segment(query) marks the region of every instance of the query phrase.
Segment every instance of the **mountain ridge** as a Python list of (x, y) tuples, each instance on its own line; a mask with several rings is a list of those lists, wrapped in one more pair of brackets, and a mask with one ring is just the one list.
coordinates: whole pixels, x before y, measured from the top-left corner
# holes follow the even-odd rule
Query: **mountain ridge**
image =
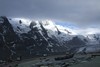
[[(0, 18), (0, 46), (1, 44), (0, 54), (4, 54), (0, 56), (0, 59), (7, 59), (7, 57), (13, 57), (11, 58), (21, 56), (25, 58), (26, 57), (32, 56), (35, 55), (40, 55), (40, 56), (44, 54), (50, 54), (64, 52), (70, 51), (73, 52), (78, 52), (78, 50), (82, 52), (83, 49), (84, 51), (83, 47), (88, 48), (85, 46), (90, 45), (91, 41), (92, 40), (88, 37), (90, 36), (85, 37), (82, 35), (73, 35), (73, 31), (68, 30), (65, 28), (59, 25), (57, 25), (53, 22), (49, 20), (43, 21), (33, 21), (22, 19), (16, 18), (12, 19), (2, 16)], [(100, 36), (98, 35), (99, 36), (92, 34), (94, 35), (89, 37), (94, 37), (91, 39), (95, 39), (91, 42), (95, 41), (93, 42), (96, 42), (94, 44), (92, 43), (93, 45), (97, 44), (98, 46), (100, 43)], [(99, 50), (100, 49), (96, 50), (99, 51)], [(95, 49), (94, 51), (96, 52)], [(86, 52), (88, 52), (87, 50)]]

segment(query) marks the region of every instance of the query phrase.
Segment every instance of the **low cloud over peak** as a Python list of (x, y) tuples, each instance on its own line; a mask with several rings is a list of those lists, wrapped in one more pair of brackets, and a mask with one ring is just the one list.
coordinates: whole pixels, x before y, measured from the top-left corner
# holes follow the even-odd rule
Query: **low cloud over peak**
[(0, 15), (3, 15), (11, 17), (25, 17), (39, 19), (45, 19), (45, 18), (47, 19), (58, 20), (66, 22), (70, 22), (75, 24), (79, 26), (80, 27), (85, 27), (83, 28), (91, 26), (98, 27), (99, 29), (100, 23), (100, 0), (19, 0), (21, 1), (17, 0), (16, 1), (14, 0), (0, 0)]

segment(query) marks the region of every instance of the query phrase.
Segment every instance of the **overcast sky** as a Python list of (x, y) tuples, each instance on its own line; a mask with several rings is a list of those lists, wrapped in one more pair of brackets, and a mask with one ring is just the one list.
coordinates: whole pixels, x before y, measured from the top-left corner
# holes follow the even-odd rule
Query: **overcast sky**
[(99, 29), (100, 23), (100, 0), (0, 0), (0, 15), (2, 15), (10, 17), (24, 17), (38, 19), (51, 19), (62, 22), (70, 22), (79, 26), (80, 27), (98, 27)]

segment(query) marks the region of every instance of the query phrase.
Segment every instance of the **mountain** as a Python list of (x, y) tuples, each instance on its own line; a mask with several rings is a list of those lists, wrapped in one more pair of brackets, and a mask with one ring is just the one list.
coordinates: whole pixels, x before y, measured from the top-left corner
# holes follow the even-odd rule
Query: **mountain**
[(86, 46), (79, 48), (78, 52), (80, 53), (85, 52), (87, 53), (100, 52), (100, 34), (89, 34), (85, 36), (85, 41), (88, 43), (85, 44)]
[[(1, 53), (0, 58), (1, 60), (5, 60), (11, 57), (12, 58), (14, 59), (20, 56), (23, 58), (26, 58), (34, 56), (41, 56), (45, 54), (59, 54), (64, 52), (66, 53), (67, 51), (76, 52), (81, 52), (85, 49), (87, 49), (89, 49), (85, 50), (85, 51), (89, 52), (88, 51), (90, 49), (87, 48), (91, 45), (97, 47), (99, 46), (100, 48), (100, 36), (99, 34), (85, 35), (86, 36), (82, 35), (75, 35), (73, 31), (74, 30), (72, 30), (68, 28), (66, 28), (60, 25), (55, 24), (54, 22), (49, 20), (39, 21), (32, 21), (28, 19), (12, 18), (8, 18), (4, 16), (1, 16), (0, 19), (0, 55)], [(100, 50), (100, 49), (97, 49), (93, 51), (95, 51), (95, 52)]]

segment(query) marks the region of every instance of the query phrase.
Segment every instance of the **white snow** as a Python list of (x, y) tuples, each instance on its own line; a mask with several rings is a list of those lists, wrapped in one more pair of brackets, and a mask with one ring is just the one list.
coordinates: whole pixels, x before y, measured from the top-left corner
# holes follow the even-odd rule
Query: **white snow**
[[(49, 20), (45, 20), (39, 21), (36, 20), (34, 21), (33, 22), (37, 23), (35, 24), (37, 25), (33, 26), (33, 28), (36, 27), (40, 30), (40, 34), (41, 32), (41, 28), (39, 23), (42, 23), (43, 27), (47, 30), (49, 37), (50, 37), (54, 36), (60, 39), (60, 41), (63, 41), (70, 40), (74, 37), (70, 35), (74, 35), (75, 34), (71, 29), (63, 27), (64, 26), (56, 25), (53, 21)], [(31, 20), (23, 18), (11, 18), (13, 19), (9, 20), (12, 25), (15, 32), (21, 34), (22, 33), (26, 33), (31, 30), (29, 26), (32, 21), (33, 20)], [(58, 34), (57, 27), (61, 33), (59, 36)], [(19, 23), (20, 19), (22, 23)], [(19, 30), (19, 28), (20, 28), (20, 29)]]
[[(36, 20), (34, 21), (33, 22), (37, 23), (36, 24), (36, 25), (32, 27), (37, 27), (41, 32), (41, 28), (39, 23), (42, 23), (43, 27), (47, 30), (49, 36), (52, 37), (52, 35), (56, 37), (66, 38), (64, 39), (68, 38), (69, 40), (73, 38), (73, 37), (77, 35), (81, 38), (87, 37), (88, 35), (88, 38), (92, 40), (93, 38), (94, 37), (89, 35), (96, 33), (100, 31), (99, 29), (87, 28), (89, 29), (73, 29), (59, 25), (55, 24), (56, 23), (50, 20), (42, 20), (40, 21)], [(20, 33), (28, 33), (26, 32), (30, 31), (29, 25), (33, 21), (32, 20), (24, 18), (11, 18), (13, 19), (9, 20), (12, 25), (15, 32)], [(58, 29), (62, 34), (58, 35), (58, 34), (57, 27)], [(21, 19), (22, 23), (20, 24), (19, 22)], [(18, 28), (19, 26), (20, 30)], [(82, 36), (79, 35), (82, 34)]]
[[(89, 35), (85, 36), (86, 37), (88, 41), (87, 45), (96, 45), (100, 44), (99, 39), (98, 41), (94, 36), (94, 34), (87, 34)], [(100, 35), (96, 37), (99, 37), (100, 40), (100, 37)], [(96, 33), (96, 35), (97, 35), (97, 34)]]
[[(29, 26), (31, 22), (29, 19), (19, 18), (11, 18), (13, 19), (9, 20), (12, 25), (15, 32), (20, 33), (26, 33), (30, 30)], [(21, 19), (22, 23), (20, 24), (19, 22)], [(20, 30), (18, 28), (19, 26)]]
[(12, 47), (15, 48), (16, 44), (13, 44)]
[(96, 52), (100, 52), (100, 45), (93, 45), (95, 46), (91, 45), (90, 46), (86, 46), (79, 49), (77, 53), (83, 52), (84, 49), (86, 49), (85, 52), (87, 53)]
[(1, 18), (0, 19), (0, 23), (3, 23), (4, 20)]

